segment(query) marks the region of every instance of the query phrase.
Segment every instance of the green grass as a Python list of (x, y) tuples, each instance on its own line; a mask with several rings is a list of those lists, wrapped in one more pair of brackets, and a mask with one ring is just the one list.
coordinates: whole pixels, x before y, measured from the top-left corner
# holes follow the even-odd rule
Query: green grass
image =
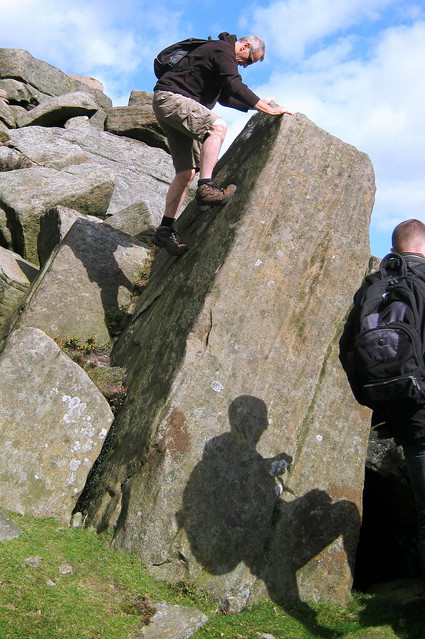
[[(154, 580), (140, 564), (137, 557), (111, 550), (109, 535), (98, 535), (88, 530), (61, 527), (56, 520), (40, 520), (8, 514), (24, 532), (18, 539), (0, 543), (0, 639), (136, 639), (154, 612), (156, 601), (166, 600), (172, 603), (199, 607), (209, 618), (208, 624), (194, 635), (195, 639), (219, 638), (236, 639), (259, 639), (259, 633), (272, 635), (276, 639), (301, 639), (342, 637), (346, 639), (415, 639), (420, 636), (424, 623), (423, 603), (395, 604), (384, 597), (355, 594), (349, 606), (344, 608), (325, 603), (279, 606), (270, 601), (255, 605), (238, 614), (224, 614), (217, 611), (215, 602), (208, 595), (197, 592), (192, 584), (182, 583), (173, 586)], [(31, 557), (42, 557), (39, 566), (33, 567), (24, 562)], [(72, 574), (61, 574), (60, 566), (72, 566)]]

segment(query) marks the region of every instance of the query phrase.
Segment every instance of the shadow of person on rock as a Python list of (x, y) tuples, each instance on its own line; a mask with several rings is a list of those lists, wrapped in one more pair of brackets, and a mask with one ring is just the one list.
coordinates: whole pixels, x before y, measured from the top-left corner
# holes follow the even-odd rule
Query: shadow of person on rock
[(271, 459), (265, 459), (256, 451), (256, 445), (268, 424), (266, 407), (263, 401), (251, 396), (242, 396), (233, 401), (229, 409), (230, 431), (216, 437), (207, 442), (202, 459), (194, 469), (184, 492), (182, 509), (176, 515), (179, 526), (184, 528), (196, 560), (211, 574), (220, 575), (230, 572), (243, 560), (255, 574), (263, 564), (264, 550), (270, 534), (272, 518), (277, 496), (281, 491), (275, 477), (283, 473), (291, 462), (291, 457), (283, 453)]
[(359, 524), (358, 508), (346, 499), (334, 503), (324, 490), (313, 489), (303, 496), (286, 501), (282, 498), (288, 490), (280, 477), (290, 466), (293, 457), (283, 452), (272, 458), (264, 458), (255, 448), (268, 425), (267, 408), (263, 401), (253, 396), (239, 396), (229, 406), (230, 431), (207, 441), (201, 461), (195, 466), (184, 492), (182, 507), (176, 516), (179, 527), (185, 530), (192, 552), (198, 563), (212, 575), (223, 575), (231, 572), (242, 562), (249, 568), (252, 574), (264, 581), (271, 599), (281, 605), (291, 602), (291, 614), (311, 631), (322, 637), (335, 636), (334, 632), (318, 624), (314, 610), (301, 601), (297, 581), (297, 571), (315, 557), (327, 546), (342, 536), (344, 547), (349, 557), (354, 557)]

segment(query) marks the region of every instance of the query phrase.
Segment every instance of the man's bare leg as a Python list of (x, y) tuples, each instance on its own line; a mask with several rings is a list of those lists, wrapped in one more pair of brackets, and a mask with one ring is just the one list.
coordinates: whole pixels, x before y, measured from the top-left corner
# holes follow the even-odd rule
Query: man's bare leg
[(195, 169), (189, 169), (187, 170), (176, 174), (168, 190), (166, 197), (164, 217), (176, 219), (186, 197), (190, 185), (195, 175)]
[(213, 171), (218, 159), (219, 154), (227, 132), (227, 124), (222, 118), (218, 118), (208, 132), (202, 146), (200, 158), (200, 174), (199, 178), (202, 180), (207, 179), (211, 179)]
[(165, 212), (160, 225), (157, 229), (153, 237), (153, 242), (156, 246), (165, 248), (170, 255), (177, 256), (181, 255), (188, 250), (188, 246), (181, 242), (179, 237), (173, 227), (174, 220), (175, 220), (185, 199), (189, 187), (195, 174), (195, 169), (188, 169), (188, 170), (177, 173), (169, 187), (166, 197)]

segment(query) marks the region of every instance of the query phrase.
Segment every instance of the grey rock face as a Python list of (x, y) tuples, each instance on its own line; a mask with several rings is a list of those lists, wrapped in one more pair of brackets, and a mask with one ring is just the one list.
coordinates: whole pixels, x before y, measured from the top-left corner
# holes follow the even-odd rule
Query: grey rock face
[(2, 381), (0, 393), (0, 502), (4, 508), (23, 514), (29, 514), (39, 517), (56, 517), (68, 523), (75, 501), (85, 482), (89, 471), (100, 450), (113, 419), (113, 414), (106, 400), (81, 368), (62, 353), (55, 342), (38, 329), (25, 328), (13, 332), (0, 356), (0, 373)]
[[(276, 602), (286, 597), (327, 599), (346, 602), (352, 582), (352, 569), (359, 528), (364, 464), (369, 426), (355, 402), (337, 362), (336, 347), (342, 323), (370, 255), (368, 231), (375, 190), (373, 168), (367, 156), (320, 129), (302, 115), (273, 119), (259, 114), (252, 119), (219, 165), (219, 183), (237, 182), (239, 191), (223, 209), (201, 214), (193, 202), (179, 220), (180, 234), (191, 250), (178, 260), (160, 253), (132, 323), (116, 343), (115, 362), (127, 366), (130, 400), (119, 414), (109, 450), (82, 499), (91, 522), (100, 527), (119, 513), (115, 545), (136, 552), (153, 573), (168, 579), (193, 578), (223, 599), (245, 603), (267, 592)], [(278, 475), (292, 459), (287, 477)]]
[(35, 125), (52, 127), (64, 125), (66, 121), (73, 117), (86, 115), (91, 117), (99, 108), (95, 100), (89, 94), (81, 92), (63, 94), (58, 97), (53, 97), (45, 100), (39, 105), (30, 111), (26, 111), (16, 118), (16, 123), (17, 127), (21, 127)]
[(103, 345), (110, 341), (110, 334), (108, 328), (130, 305), (134, 282), (148, 255), (148, 248), (133, 238), (108, 226), (87, 220), (81, 217), (77, 219), (63, 240), (55, 250), (45, 265), (19, 313), (15, 326), (37, 327), (53, 338), (64, 339), (73, 337), (85, 341), (90, 337), (95, 336), (98, 344)]
[(0, 100), (0, 120), (9, 127), (15, 127), (15, 116), (12, 110), (9, 106), (4, 100)]
[[(0, 79), (10, 81), (10, 79), (23, 83), (31, 95), (32, 105), (41, 103), (45, 99), (51, 96), (59, 96), (70, 92), (81, 91), (92, 95), (100, 107), (107, 109), (112, 106), (112, 101), (104, 94), (95, 88), (90, 87), (87, 83), (72, 77), (45, 62), (32, 57), (29, 52), (19, 49), (0, 48)], [(9, 100), (16, 99), (11, 97), (10, 91), (5, 86), (0, 84), (0, 88), (5, 88), (8, 92)], [(27, 97), (24, 104), (28, 103)]]
[(0, 542), (4, 541), (8, 541), (19, 537), (22, 532), (20, 528), (8, 517), (0, 509)]
[(132, 106), (137, 105), (139, 106), (150, 105), (152, 104), (152, 100), (153, 94), (149, 92), (137, 90), (132, 90), (128, 102), (128, 106)]
[(150, 208), (144, 201), (130, 206), (106, 218), (103, 223), (129, 234), (143, 242), (150, 242), (155, 229), (157, 225), (157, 219), (154, 217)]
[(11, 171), (0, 175), (0, 207), (5, 211), (12, 236), (14, 250), (33, 263), (38, 263), (37, 242), (41, 217), (48, 209), (57, 204), (71, 206), (82, 213), (98, 216), (105, 216), (115, 185), (114, 177), (106, 167), (86, 164), (68, 166), (59, 171), (44, 167), (36, 167)]
[(139, 140), (151, 146), (161, 148), (169, 152), (167, 140), (155, 116), (151, 105), (134, 105), (129, 106), (115, 107), (109, 110), (107, 116), (105, 124), (105, 129), (110, 132), (119, 135), (125, 136)]
[(22, 258), (17, 254), (0, 247), (0, 331), (7, 321), (12, 315), (19, 305), (29, 288), (31, 283), (36, 277), (38, 270), (35, 266)]
[(37, 243), (38, 255), (40, 266), (44, 265), (52, 252), (68, 232), (77, 219), (82, 218), (95, 223), (101, 223), (100, 219), (94, 216), (85, 216), (77, 211), (58, 205), (48, 210), (40, 219), (40, 230)]
[[(80, 164), (101, 166), (109, 170), (114, 177), (115, 187), (107, 211), (108, 215), (112, 215), (134, 204), (146, 203), (158, 224), (163, 213), (164, 203), (168, 186), (174, 176), (174, 172), (170, 156), (161, 149), (155, 149), (137, 141), (113, 135), (107, 132), (99, 131), (92, 127), (73, 128), (68, 130), (32, 126), (27, 128), (10, 130), (10, 137), (14, 147), (33, 161), (44, 166), (58, 170)], [(50, 205), (65, 204), (57, 199)], [(72, 203), (65, 203), (72, 208), (78, 208)], [(82, 211), (91, 213), (97, 215), (92, 211)]]

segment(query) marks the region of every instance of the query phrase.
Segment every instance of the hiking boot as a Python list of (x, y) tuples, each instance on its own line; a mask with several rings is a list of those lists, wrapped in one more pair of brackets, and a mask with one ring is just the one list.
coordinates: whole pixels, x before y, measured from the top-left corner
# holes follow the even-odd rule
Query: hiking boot
[(217, 187), (212, 184), (203, 184), (197, 188), (195, 197), (202, 211), (210, 206), (224, 205), (231, 199), (237, 188), (235, 185), (231, 184), (225, 188), (221, 188)]
[(165, 248), (170, 255), (179, 256), (189, 250), (187, 245), (181, 242), (174, 228), (165, 226), (159, 226), (156, 231), (152, 239), (153, 244), (156, 246)]

